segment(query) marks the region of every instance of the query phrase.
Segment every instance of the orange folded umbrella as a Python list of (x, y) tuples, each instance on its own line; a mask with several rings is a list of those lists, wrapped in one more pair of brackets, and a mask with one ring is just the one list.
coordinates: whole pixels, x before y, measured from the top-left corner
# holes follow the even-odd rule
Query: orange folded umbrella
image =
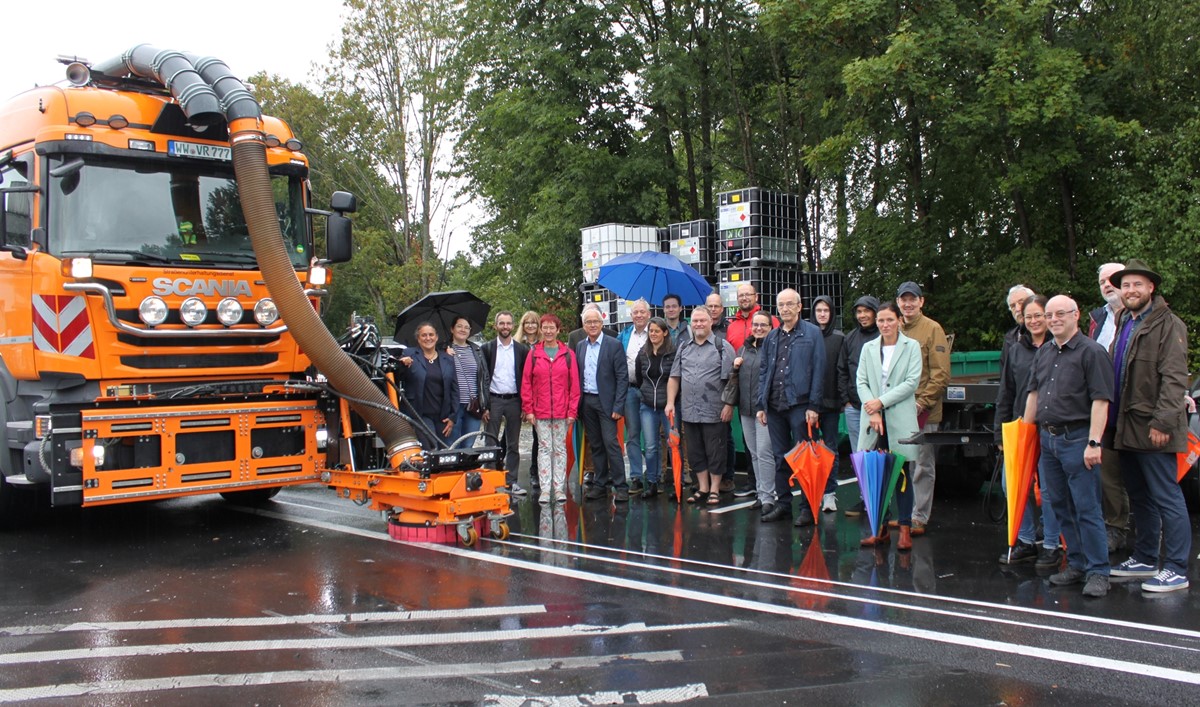
[(787, 454), (785, 458), (793, 472), (789, 480), (791, 485), (798, 485), (803, 491), (814, 517), (819, 517), (819, 505), (836, 457), (835, 453), (819, 440), (811, 439), (812, 429), (811, 423), (808, 427), (810, 439), (799, 443)]
[(682, 502), (682, 463), (680, 447), (680, 437), (676, 428), (673, 427), (668, 430), (668, 443), (670, 450), (674, 486), (677, 503)]
[(1008, 543), (1010, 547), (1016, 547), (1017, 537), (1040, 454), (1040, 443), (1037, 425), (1020, 419), (1002, 424), (1002, 435), (1005, 472), (1005, 486), (1007, 497)]
[(1195, 464), (1200, 455), (1200, 439), (1193, 433), (1189, 429), (1187, 443), (1187, 452), (1182, 452), (1177, 454), (1177, 482), (1181, 482), (1188, 472)]

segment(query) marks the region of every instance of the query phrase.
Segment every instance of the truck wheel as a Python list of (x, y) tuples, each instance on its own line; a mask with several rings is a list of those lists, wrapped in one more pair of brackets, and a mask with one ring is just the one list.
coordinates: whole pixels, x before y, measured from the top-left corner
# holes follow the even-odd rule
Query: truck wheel
[(276, 496), (281, 491), (282, 487), (272, 487), (241, 491), (224, 492), (220, 494), (226, 501), (239, 505), (252, 506), (257, 506), (265, 504)]

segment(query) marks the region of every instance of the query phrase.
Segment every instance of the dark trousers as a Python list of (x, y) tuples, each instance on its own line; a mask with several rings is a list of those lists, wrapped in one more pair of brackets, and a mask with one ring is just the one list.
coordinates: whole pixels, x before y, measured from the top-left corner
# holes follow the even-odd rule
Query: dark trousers
[(612, 487), (615, 491), (627, 488), (621, 441), (617, 437), (617, 423), (610, 415), (602, 409), (598, 394), (583, 394), (581, 404), (581, 415), (594, 466), (594, 485), (603, 488)]
[[(520, 397), (500, 398), (493, 394), (488, 401), (489, 421), (486, 428), (487, 433), (493, 437), (498, 437), (502, 418), (504, 422), (504, 439), (505, 453), (503, 459), (506, 472), (506, 485), (511, 486), (518, 481), (520, 458), (521, 402)], [(494, 443), (489, 439), (488, 444)]]
[(839, 462), (837, 455), (839, 438), (838, 429), (841, 411), (821, 412), (819, 422), (823, 444), (834, 452), (834, 458), (825, 489), (825, 493), (834, 493), (837, 488), (837, 470)]
[(1186, 576), (1191, 543), (1191, 527), (1184, 497), (1176, 478), (1176, 455), (1172, 453), (1122, 451), (1119, 454), (1120, 466), (1131, 509), (1136, 520), (1133, 558), (1139, 562), (1153, 566), (1158, 565), (1161, 531), (1162, 547), (1162, 567)]
[(687, 422), (685, 428), (688, 441), (687, 451), (691, 468), (696, 473), (705, 472), (715, 476), (723, 476), (726, 470), (729, 424), (721, 422), (711, 423), (701, 423)]
[(792, 495), (790, 481), (793, 472), (785, 457), (797, 443), (811, 439), (806, 421), (806, 408), (801, 405), (783, 410), (769, 409), (767, 413), (767, 425), (776, 462), (776, 493), (779, 502), (790, 511)]

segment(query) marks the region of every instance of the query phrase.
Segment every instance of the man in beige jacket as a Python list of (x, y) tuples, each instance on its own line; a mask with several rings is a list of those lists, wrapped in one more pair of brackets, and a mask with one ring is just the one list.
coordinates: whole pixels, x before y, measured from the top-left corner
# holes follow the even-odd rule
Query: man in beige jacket
[[(902, 283), (897, 292), (897, 301), (903, 316), (903, 333), (920, 344), (922, 353), (922, 373), (916, 396), (919, 426), (923, 432), (935, 432), (942, 418), (943, 396), (950, 379), (950, 347), (942, 326), (922, 313), (925, 300), (921, 288), (913, 281)], [(934, 445), (922, 444), (912, 467), (912, 480), (914, 495), (914, 507), (912, 517), (912, 535), (917, 536), (924, 534), (931, 512), (936, 474), (935, 462), (936, 452)]]

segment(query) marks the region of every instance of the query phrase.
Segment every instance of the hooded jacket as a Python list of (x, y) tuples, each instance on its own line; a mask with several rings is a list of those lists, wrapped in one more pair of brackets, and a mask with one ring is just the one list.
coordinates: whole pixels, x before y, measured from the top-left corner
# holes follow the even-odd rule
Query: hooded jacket
[[(1112, 433), (1113, 447), (1118, 450), (1174, 453), (1185, 452), (1187, 447), (1187, 427), (1184, 399), (1187, 389), (1187, 327), (1170, 309), (1166, 301), (1159, 295), (1155, 294), (1149, 311), (1129, 336), (1119, 373), (1119, 395), (1115, 429)], [(1130, 319), (1129, 310), (1122, 310), (1117, 322), (1117, 331), (1110, 353), (1114, 358), (1122, 329)], [(1149, 432), (1151, 428), (1170, 435), (1170, 439), (1164, 447), (1153, 447), (1149, 440)]]
[(576, 354), (564, 343), (559, 344), (558, 351), (553, 360), (546, 354), (544, 343), (538, 343), (532, 349), (524, 367), (521, 391), (522, 409), (524, 414), (532, 414), (539, 420), (575, 418), (578, 414), (581, 390)]
[[(840, 412), (843, 406), (843, 402), (838, 389), (838, 375), (836, 363), (839, 359), (844, 342), (844, 333), (835, 329), (833, 317), (834, 305), (831, 297), (820, 295), (813, 300), (810, 320), (822, 333), (824, 340), (826, 365), (824, 369), (823, 392), (820, 408), (821, 413)], [(828, 323), (823, 326), (817, 322), (815, 309), (817, 304), (822, 302), (826, 303), (830, 310), (831, 315)]]
[[(874, 325), (865, 328), (858, 324), (856, 319), (855, 329), (845, 336), (837, 361), (838, 391), (842, 405), (850, 404), (857, 408), (861, 408), (863, 402), (859, 397), (856, 383), (859, 364), (863, 345), (879, 336), (878, 328)], [(854, 303), (854, 310), (861, 306), (877, 313), (880, 304), (877, 298), (865, 294)]]

